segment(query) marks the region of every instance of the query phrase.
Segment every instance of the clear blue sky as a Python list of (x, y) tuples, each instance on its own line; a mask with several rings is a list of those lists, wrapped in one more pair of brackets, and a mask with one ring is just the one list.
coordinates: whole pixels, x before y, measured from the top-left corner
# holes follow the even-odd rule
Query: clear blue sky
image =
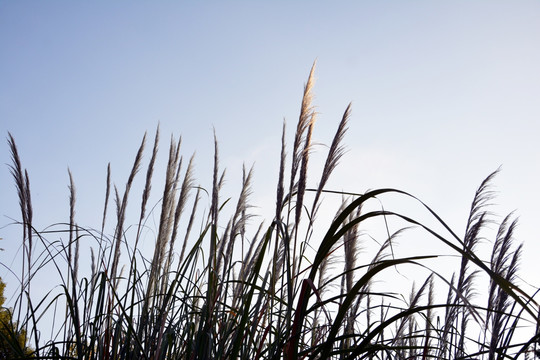
[[(197, 151), (197, 178), (206, 187), (212, 160), (213, 127), (219, 137), (222, 165), (228, 167), (228, 185), (233, 192), (238, 190), (241, 163), (255, 164), (254, 203), (272, 204), (277, 173), (280, 133), (284, 117), (292, 133), (298, 115), (303, 85), (313, 62), (317, 58), (315, 103), (320, 114), (314, 137), (319, 142), (328, 144), (347, 103), (354, 102), (347, 142), (348, 151), (331, 184), (334, 189), (362, 192), (370, 188), (392, 186), (412, 192), (439, 211), (461, 234), (476, 186), (501, 164), (503, 171), (495, 181), (499, 192), (494, 210), (502, 216), (516, 208), (521, 220), (517, 240), (525, 242), (524, 270), (536, 275), (535, 257), (540, 249), (537, 224), (540, 219), (540, 145), (540, 1), (306, 1), (150, 2), (10, 1), (0, 0), (0, 131), (4, 139), (9, 130), (15, 137), (24, 165), (30, 173), (37, 228), (68, 219), (68, 165), (72, 171), (78, 189), (78, 222), (97, 227), (101, 209), (107, 161), (112, 163), (113, 179), (122, 189), (140, 139), (146, 130), (152, 135), (159, 121), (163, 137), (183, 135), (185, 156)], [(11, 163), (6, 141), (0, 149), (0, 227), (20, 218), (14, 184), (6, 164)], [(19, 244), (13, 227), (1, 228), (0, 261), (7, 263)], [(166, 142), (160, 145), (164, 156)]]

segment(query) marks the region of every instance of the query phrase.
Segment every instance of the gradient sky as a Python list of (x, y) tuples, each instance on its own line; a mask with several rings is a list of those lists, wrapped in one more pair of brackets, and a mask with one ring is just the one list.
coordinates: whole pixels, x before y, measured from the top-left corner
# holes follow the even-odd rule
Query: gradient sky
[[(255, 164), (254, 204), (272, 204), (277, 176), (281, 129), (284, 117), (289, 125), (289, 146), (298, 115), (303, 87), (312, 64), (317, 59), (315, 101), (319, 114), (314, 136), (317, 142), (328, 144), (349, 101), (353, 103), (350, 127), (345, 140), (348, 151), (329, 186), (334, 189), (361, 192), (368, 189), (389, 186), (409, 191), (428, 203), (462, 234), (475, 189), (488, 174), (502, 166), (495, 183), (498, 194), (493, 211), (502, 216), (514, 209), (520, 218), (517, 240), (526, 243), (522, 269), (538, 284), (536, 258), (539, 251), (540, 185), (540, 1), (252, 1), (202, 2), (0, 1), (0, 131), (4, 139), (12, 132), (30, 177), (37, 228), (68, 219), (68, 165), (72, 172), (78, 190), (77, 215), (79, 223), (97, 226), (102, 206), (107, 162), (111, 163), (114, 180), (122, 190), (144, 131), (152, 136), (159, 121), (162, 133), (162, 157), (170, 135), (183, 138), (183, 155), (197, 151), (196, 176), (203, 186), (209, 187), (214, 127), (219, 140), (222, 165), (228, 168), (227, 185), (235, 197), (239, 190), (242, 163)], [(0, 261), (8, 265), (19, 244), (19, 228), (3, 226), (20, 217), (14, 184), (9, 171), (10, 155), (6, 140), (0, 149), (0, 228), (1, 246)]]

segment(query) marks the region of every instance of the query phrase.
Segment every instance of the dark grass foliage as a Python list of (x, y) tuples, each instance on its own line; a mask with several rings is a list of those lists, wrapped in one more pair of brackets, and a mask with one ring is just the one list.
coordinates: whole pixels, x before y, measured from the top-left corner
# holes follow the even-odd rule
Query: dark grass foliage
[[(29, 176), (23, 168), (14, 138), (9, 133), (8, 144), (13, 158), (10, 167), (18, 193), (21, 212), (22, 246), (18, 292), (12, 313), (20, 329), (12, 329), (14, 336), (1, 332), (2, 344), (9, 344), (16, 334), (26, 334), (27, 349), (14, 340), (10, 351), (15, 357), (43, 359), (455, 359), (487, 359), (534, 358), (539, 354), (538, 306), (533, 289), (527, 292), (517, 273), (522, 246), (513, 238), (516, 220), (511, 214), (500, 223), (494, 239), (482, 242), (492, 244), (491, 258), (481, 259), (478, 248), (494, 222), (488, 210), (494, 173), (487, 177), (474, 196), (464, 236), (457, 235), (433, 210), (413, 196), (397, 189), (378, 189), (356, 194), (329, 190), (325, 187), (344, 152), (343, 142), (351, 112), (350, 105), (345, 109), (315, 187), (310, 189), (312, 138), (316, 115), (312, 102), (313, 68), (305, 87), (290, 159), (287, 155), (285, 125), (282, 138), (274, 217), (258, 224), (250, 200), (253, 169), (244, 168), (236, 201), (222, 194), (224, 171), (219, 168), (218, 143), (216, 139), (212, 189), (204, 189), (195, 183), (193, 155), (187, 162), (181, 153), (181, 142), (170, 141), (164, 184), (157, 207), (149, 209), (159, 138), (159, 128), (155, 135), (148, 164), (143, 169), (146, 135), (138, 150), (124, 189), (112, 185), (108, 167), (104, 208), (95, 210), (103, 214), (97, 229), (78, 225), (75, 182), (69, 172), (69, 219), (63, 224), (56, 224), (42, 231), (34, 228)], [(440, 242), (458, 259), (455, 273), (448, 276), (433, 266), (435, 255), (400, 256), (395, 240), (412, 232), (423, 241)], [(391, 282), (378, 283), (378, 279), (411, 267), (419, 270), (409, 294), (397, 292)], [(423, 219), (390, 209), (385, 199), (394, 196), (410, 199), (428, 215)], [(127, 218), (134, 180), (142, 171), (145, 182), (136, 219)], [(57, 275), (49, 293), (36, 296), (32, 284), (43, 270)], [(327, 227), (318, 227), (329, 208), (321, 206), (326, 197), (344, 201)], [(153, 254), (143, 253), (140, 242), (153, 233)], [(373, 250), (364, 243), (371, 237), (378, 237), (377, 248)], [(90, 254), (90, 264), (81, 262), (81, 249)], [(210, 198), (208, 209), (200, 204), (204, 193)], [(160, 220), (150, 233), (150, 215)], [(374, 226), (377, 235), (369, 235)]]

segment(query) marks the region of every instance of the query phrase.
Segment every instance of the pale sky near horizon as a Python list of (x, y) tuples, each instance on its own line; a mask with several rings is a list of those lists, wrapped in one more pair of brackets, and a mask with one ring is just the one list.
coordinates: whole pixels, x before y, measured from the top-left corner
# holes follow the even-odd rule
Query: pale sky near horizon
[[(411, 192), (430, 205), (462, 233), (474, 192), (482, 180), (501, 165), (502, 171), (494, 182), (498, 194), (494, 211), (502, 216), (514, 209), (521, 220), (516, 241), (526, 243), (522, 267), (529, 282), (539, 283), (536, 260), (540, 241), (536, 227), (540, 217), (540, 147), (540, 1), (383, 1), (171, 2), (0, 1), (0, 129), (3, 139), (13, 133), (25, 168), (29, 170), (37, 228), (68, 220), (68, 166), (72, 170), (78, 193), (77, 221), (97, 227), (101, 212), (107, 162), (111, 162), (114, 180), (122, 190), (143, 132), (148, 131), (150, 141), (159, 122), (162, 136), (161, 157), (165, 156), (168, 136), (182, 137), (185, 157), (197, 151), (196, 174), (203, 186), (209, 186), (214, 127), (220, 143), (221, 164), (228, 169), (228, 185), (233, 197), (237, 195), (242, 163), (255, 164), (254, 202), (273, 205), (282, 125), (285, 117), (291, 146), (303, 89), (311, 64), (317, 59), (314, 103), (319, 113), (314, 139), (328, 145), (347, 104), (352, 101), (352, 114), (345, 142), (348, 150), (328, 187), (357, 192), (380, 187), (395, 187)], [(18, 245), (10, 218), (20, 219), (14, 184), (9, 171), (10, 155), (6, 140), (0, 150), (0, 211), (1, 263), (7, 264)], [(324, 155), (325, 147), (316, 148)]]

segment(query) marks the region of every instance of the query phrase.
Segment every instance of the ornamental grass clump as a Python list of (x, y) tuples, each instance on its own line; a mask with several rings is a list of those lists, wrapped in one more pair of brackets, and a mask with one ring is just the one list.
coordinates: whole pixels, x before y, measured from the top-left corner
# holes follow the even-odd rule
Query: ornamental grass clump
[[(243, 168), (236, 201), (221, 193), (226, 173), (220, 168), (216, 135), (211, 189), (203, 189), (196, 181), (193, 156), (185, 160), (180, 141), (170, 140), (163, 188), (157, 205), (149, 209), (160, 134), (157, 128), (148, 164), (144, 165), (146, 134), (143, 139), (124, 188), (112, 186), (110, 165), (107, 170), (103, 209), (96, 209), (103, 217), (97, 228), (82, 225), (76, 214), (76, 189), (73, 177), (69, 172), (69, 220), (42, 230), (34, 228), (30, 184), (11, 133), (7, 137), (13, 160), (10, 166), (21, 206), (22, 254), (18, 294), (13, 309), (13, 317), (31, 345), (33, 359), (413, 359), (474, 359), (533, 358), (539, 354), (538, 308), (535, 291), (524, 291), (517, 275), (521, 250), (513, 236), (516, 221), (511, 214), (499, 224), (489, 260), (480, 258), (478, 249), (492, 219), (487, 209), (496, 172), (487, 177), (475, 193), (464, 236), (459, 236), (428, 205), (404, 191), (388, 188), (359, 193), (334, 191), (325, 187), (344, 153), (343, 142), (352, 110), (349, 104), (341, 118), (316, 183), (312, 183), (312, 139), (316, 115), (313, 103), (313, 67), (305, 87), (289, 160), (284, 124), (281, 145), (274, 217), (258, 224), (251, 201), (254, 169)], [(432, 262), (438, 253), (400, 256), (397, 238), (413, 243), (420, 233), (422, 241), (442, 243), (459, 261), (456, 272), (448, 276)], [(394, 284), (378, 282), (385, 276), (393, 276), (410, 267), (419, 269), (409, 294), (396, 292)], [(392, 210), (385, 201), (395, 196), (409, 200), (426, 213), (426, 219)], [(46, 295), (37, 297), (31, 286), (40, 272), (54, 270), (57, 278)], [(343, 201), (326, 228), (320, 229), (320, 217), (328, 215), (328, 208), (321, 205), (332, 196)], [(143, 252), (140, 244), (147, 233), (149, 215), (159, 219), (153, 231), (153, 254)], [(133, 181), (146, 167), (143, 195), (132, 194)], [(141, 201), (136, 219), (128, 219), (127, 211), (133, 201)], [(90, 269), (80, 267), (82, 249), (90, 249)], [(17, 343), (12, 346), (20, 358), (28, 357)], [(206, 193), (210, 199), (207, 210), (200, 201)], [(14, 338), (0, 332), (5, 343)], [(486, 291), (487, 301), (476, 293)], [(414, 230), (415, 237), (406, 238)]]

